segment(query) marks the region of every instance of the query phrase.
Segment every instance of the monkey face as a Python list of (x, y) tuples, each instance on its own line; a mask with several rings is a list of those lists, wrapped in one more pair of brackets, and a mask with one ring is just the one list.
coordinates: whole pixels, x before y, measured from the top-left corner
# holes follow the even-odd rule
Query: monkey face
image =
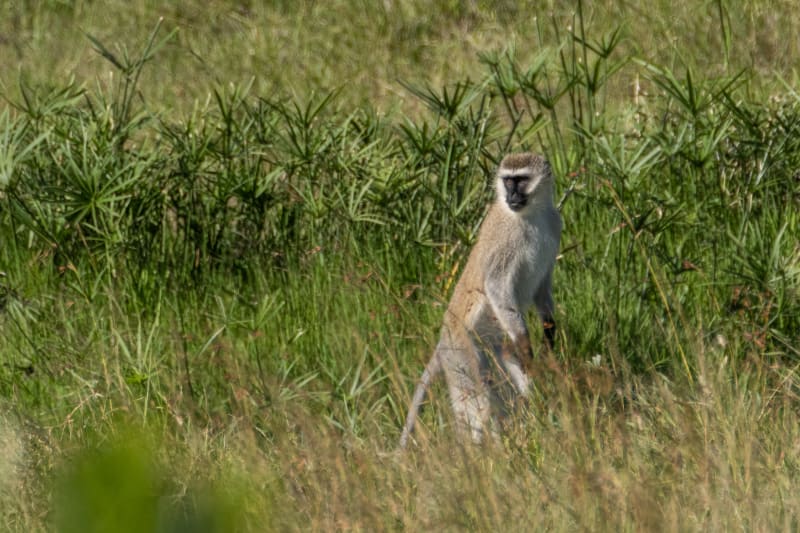
[(530, 181), (528, 175), (511, 175), (502, 177), (502, 183), (505, 190), (505, 197), (507, 204), (512, 211), (517, 212), (521, 210), (527, 205), (528, 199), (528, 186)]
[(553, 177), (548, 163), (544, 157), (530, 153), (507, 155), (501, 163), (497, 175), (497, 193), (498, 201), (504, 200), (510, 211), (525, 216), (524, 211), (530, 211), (532, 205), (539, 205), (542, 201), (551, 203)]

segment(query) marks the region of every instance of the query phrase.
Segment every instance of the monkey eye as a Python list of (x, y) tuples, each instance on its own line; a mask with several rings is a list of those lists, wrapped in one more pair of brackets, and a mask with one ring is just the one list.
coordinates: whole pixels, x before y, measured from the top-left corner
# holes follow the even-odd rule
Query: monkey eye
[(522, 187), (526, 187), (529, 180), (528, 176), (523, 175), (521, 176), (507, 176), (502, 178), (503, 183), (507, 188), (512, 187), (517, 188)]

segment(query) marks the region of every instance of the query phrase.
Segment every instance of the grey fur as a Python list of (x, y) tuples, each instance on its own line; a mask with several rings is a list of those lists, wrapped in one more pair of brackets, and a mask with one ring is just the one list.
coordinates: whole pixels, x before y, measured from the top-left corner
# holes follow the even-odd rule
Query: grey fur
[(530, 306), (535, 305), (544, 325), (548, 343), (552, 343), (555, 325), (553, 321), (552, 275), (560, 240), (561, 218), (553, 204), (554, 180), (549, 164), (539, 155), (524, 153), (507, 155), (501, 163), (496, 176), (497, 195), (481, 227), (477, 241), (454, 291), (446, 312), (439, 342), (415, 390), (400, 441), (400, 447), (405, 449), (413, 431), (417, 416), (431, 382), (440, 372), (444, 373), (459, 433), (468, 434), (473, 442), (480, 443), (486, 434), (496, 434), (496, 418), (492, 413), (499, 401), (497, 389), (491, 382), (499, 374), (502, 383), (510, 383), (516, 393), (524, 397), (529, 394), (529, 380), (526, 370), (531, 363), (533, 354), (524, 316)]

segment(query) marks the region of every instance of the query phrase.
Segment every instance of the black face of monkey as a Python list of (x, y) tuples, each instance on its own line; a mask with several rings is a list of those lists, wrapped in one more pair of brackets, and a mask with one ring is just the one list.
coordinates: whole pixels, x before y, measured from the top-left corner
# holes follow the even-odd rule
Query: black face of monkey
[(515, 212), (521, 210), (526, 206), (528, 199), (528, 195), (527, 190), (529, 179), (528, 175), (512, 175), (503, 177), (502, 180), (506, 193), (506, 201), (510, 209)]

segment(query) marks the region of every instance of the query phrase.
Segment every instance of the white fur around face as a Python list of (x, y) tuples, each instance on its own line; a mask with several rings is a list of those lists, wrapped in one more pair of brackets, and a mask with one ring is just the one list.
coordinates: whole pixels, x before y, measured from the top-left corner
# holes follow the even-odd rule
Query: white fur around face
[[(530, 166), (508, 169), (501, 166), (498, 170), (496, 181), (496, 190), (497, 198), (503, 199), (502, 205), (505, 211), (519, 215), (525, 216), (526, 212), (530, 211), (533, 206), (551, 202), (553, 193), (552, 186), (553, 177), (548, 166), (540, 166), (538, 167)], [(526, 207), (520, 211), (514, 212), (505, 201), (507, 193), (503, 183), (505, 177), (527, 177), (527, 183), (524, 192), (528, 198)]]

